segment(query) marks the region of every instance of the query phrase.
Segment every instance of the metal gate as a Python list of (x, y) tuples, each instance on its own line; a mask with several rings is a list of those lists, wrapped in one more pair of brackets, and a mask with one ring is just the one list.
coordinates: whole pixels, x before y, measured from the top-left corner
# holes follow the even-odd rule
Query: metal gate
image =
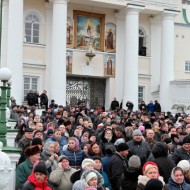
[(66, 95), (67, 105), (76, 105), (80, 103), (84, 104), (88, 107), (86, 108), (94, 108), (100, 106), (104, 106), (105, 104), (105, 89), (106, 81), (105, 79), (89, 78), (72, 77), (68, 76), (67, 78)]

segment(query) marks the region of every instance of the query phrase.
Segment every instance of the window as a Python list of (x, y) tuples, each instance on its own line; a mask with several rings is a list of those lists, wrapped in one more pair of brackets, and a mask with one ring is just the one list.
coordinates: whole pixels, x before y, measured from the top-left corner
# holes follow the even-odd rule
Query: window
[(31, 14), (27, 16), (25, 22), (25, 42), (32, 43), (39, 43), (39, 18), (38, 16), (34, 14)]
[(38, 77), (24, 76), (24, 96), (25, 98), (27, 94), (30, 90), (34, 91), (37, 91), (38, 89), (38, 82), (39, 78)]
[(185, 71), (186, 71), (190, 72), (190, 61), (185, 61)]
[(139, 55), (144, 56), (146, 56), (146, 37), (144, 29), (139, 29)]
[(139, 86), (138, 89), (138, 103), (142, 103), (140, 102), (144, 101), (144, 91), (145, 87), (143, 86)]

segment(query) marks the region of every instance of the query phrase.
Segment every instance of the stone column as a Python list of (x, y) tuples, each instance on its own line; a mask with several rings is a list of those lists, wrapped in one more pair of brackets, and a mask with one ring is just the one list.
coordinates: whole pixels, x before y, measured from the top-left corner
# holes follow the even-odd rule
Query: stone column
[(125, 45), (124, 64), (123, 62), (124, 66), (123, 72), (124, 70), (124, 74), (123, 81), (124, 79), (123, 88), (123, 108), (126, 109), (126, 102), (129, 101), (133, 102), (134, 106), (134, 110), (138, 110), (138, 54), (139, 34), (139, 12), (145, 7), (136, 5), (129, 5), (129, 3), (126, 10), (125, 29), (125, 37), (124, 41)]
[(12, 79), (11, 77), (12, 83), (12, 89), (11, 87), (12, 95), (16, 100), (18, 105), (22, 104), (23, 98), (23, 85), (24, 87), (23, 80), (23, 22), (24, 24), (23, 15), (23, 0), (9, 0), (8, 26), (7, 47), (7, 65), (6, 65), (12, 72)]
[(162, 23), (161, 52), (160, 74), (160, 102), (162, 110), (163, 111), (169, 111), (171, 108), (171, 97), (170, 80), (171, 82), (174, 78), (174, 18), (178, 12), (174, 11), (164, 11), (163, 15), (162, 16)]
[(67, 13), (67, 4), (68, 0), (51, 0), (53, 3), (53, 14), (52, 35), (52, 46), (51, 71), (50, 78), (49, 78), (51, 93), (51, 98), (55, 100), (57, 104), (65, 106), (66, 104), (66, 33)]

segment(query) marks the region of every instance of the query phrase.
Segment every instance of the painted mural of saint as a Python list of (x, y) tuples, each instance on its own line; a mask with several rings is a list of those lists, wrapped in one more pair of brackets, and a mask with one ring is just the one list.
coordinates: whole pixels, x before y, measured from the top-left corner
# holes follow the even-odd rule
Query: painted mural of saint
[(112, 75), (112, 60), (110, 56), (109, 55), (107, 62), (107, 75)]
[(111, 28), (110, 28), (107, 35), (107, 40), (106, 38), (107, 43), (106, 46), (107, 44), (107, 49), (114, 49), (113, 44), (113, 33)]

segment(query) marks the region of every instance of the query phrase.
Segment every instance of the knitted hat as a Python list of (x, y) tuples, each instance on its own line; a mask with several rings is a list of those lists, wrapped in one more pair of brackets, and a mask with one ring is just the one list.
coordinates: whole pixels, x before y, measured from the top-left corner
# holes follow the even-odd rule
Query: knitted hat
[(125, 143), (121, 143), (117, 146), (117, 150), (118, 152), (122, 151), (129, 150), (129, 146)]
[(179, 167), (185, 172), (189, 170), (190, 168), (190, 164), (188, 160), (181, 160), (177, 165), (177, 167)]
[(25, 132), (33, 132), (35, 130), (33, 129), (28, 127), (28, 128), (25, 129)]
[(147, 183), (144, 189), (145, 190), (162, 190), (163, 188), (163, 184), (160, 180), (156, 179), (150, 179)]
[(42, 133), (43, 135), (43, 132), (39, 130), (36, 130), (33, 135), (34, 138), (37, 133)]
[(93, 161), (98, 160), (102, 163), (101, 157), (97, 156), (93, 156), (92, 159), (95, 160)]
[(150, 168), (154, 168), (158, 170), (158, 165), (157, 167), (156, 163), (149, 161), (151, 162), (147, 162), (143, 165), (142, 172), (144, 174), (146, 174)]
[(69, 162), (69, 158), (67, 156), (63, 155), (62, 155), (58, 157), (58, 164), (60, 161), (61, 163), (63, 159), (67, 159)]
[(33, 139), (31, 145), (43, 145), (42, 139), (36, 137), (36, 138)]
[(41, 163), (40, 161), (36, 167), (35, 166), (34, 173), (36, 173), (36, 172), (46, 175), (48, 174), (45, 163), (41, 161)]
[(27, 157), (40, 153), (41, 151), (38, 145), (33, 145), (35, 146), (28, 146), (30, 147), (26, 148), (25, 153)]
[(139, 157), (139, 156), (134, 155), (130, 157), (128, 163), (128, 165), (129, 167), (138, 168), (141, 166), (141, 161)]
[(86, 166), (87, 166), (91, 164), (94, 165), (95, 165), (95, 164), (94, 160), (93, 160), (89, 158), (85, 158), (82, 162), (81, 166), (83, 170)]
[(86, 175), (85, 180), (87, 182), (91, 180), (91, 179), (95, 177), (96, 179), (97, 177), (96, 173), (92, 172), (90, 172)]
[(142, 125), (141, 125), (138, 127), (138, 131), (139, 129), (142, 133), (145, 129), (146, 128)]
[(188, 143), (190, 143), (190, 136), (189, 135), (187, 136), (183, 139), (183, 144)]
[(136, 129), (133, 131), (132, 137), (133, 136), (139, 136), (137, 135), (142, 136), (142, 134), (140, 130)]

